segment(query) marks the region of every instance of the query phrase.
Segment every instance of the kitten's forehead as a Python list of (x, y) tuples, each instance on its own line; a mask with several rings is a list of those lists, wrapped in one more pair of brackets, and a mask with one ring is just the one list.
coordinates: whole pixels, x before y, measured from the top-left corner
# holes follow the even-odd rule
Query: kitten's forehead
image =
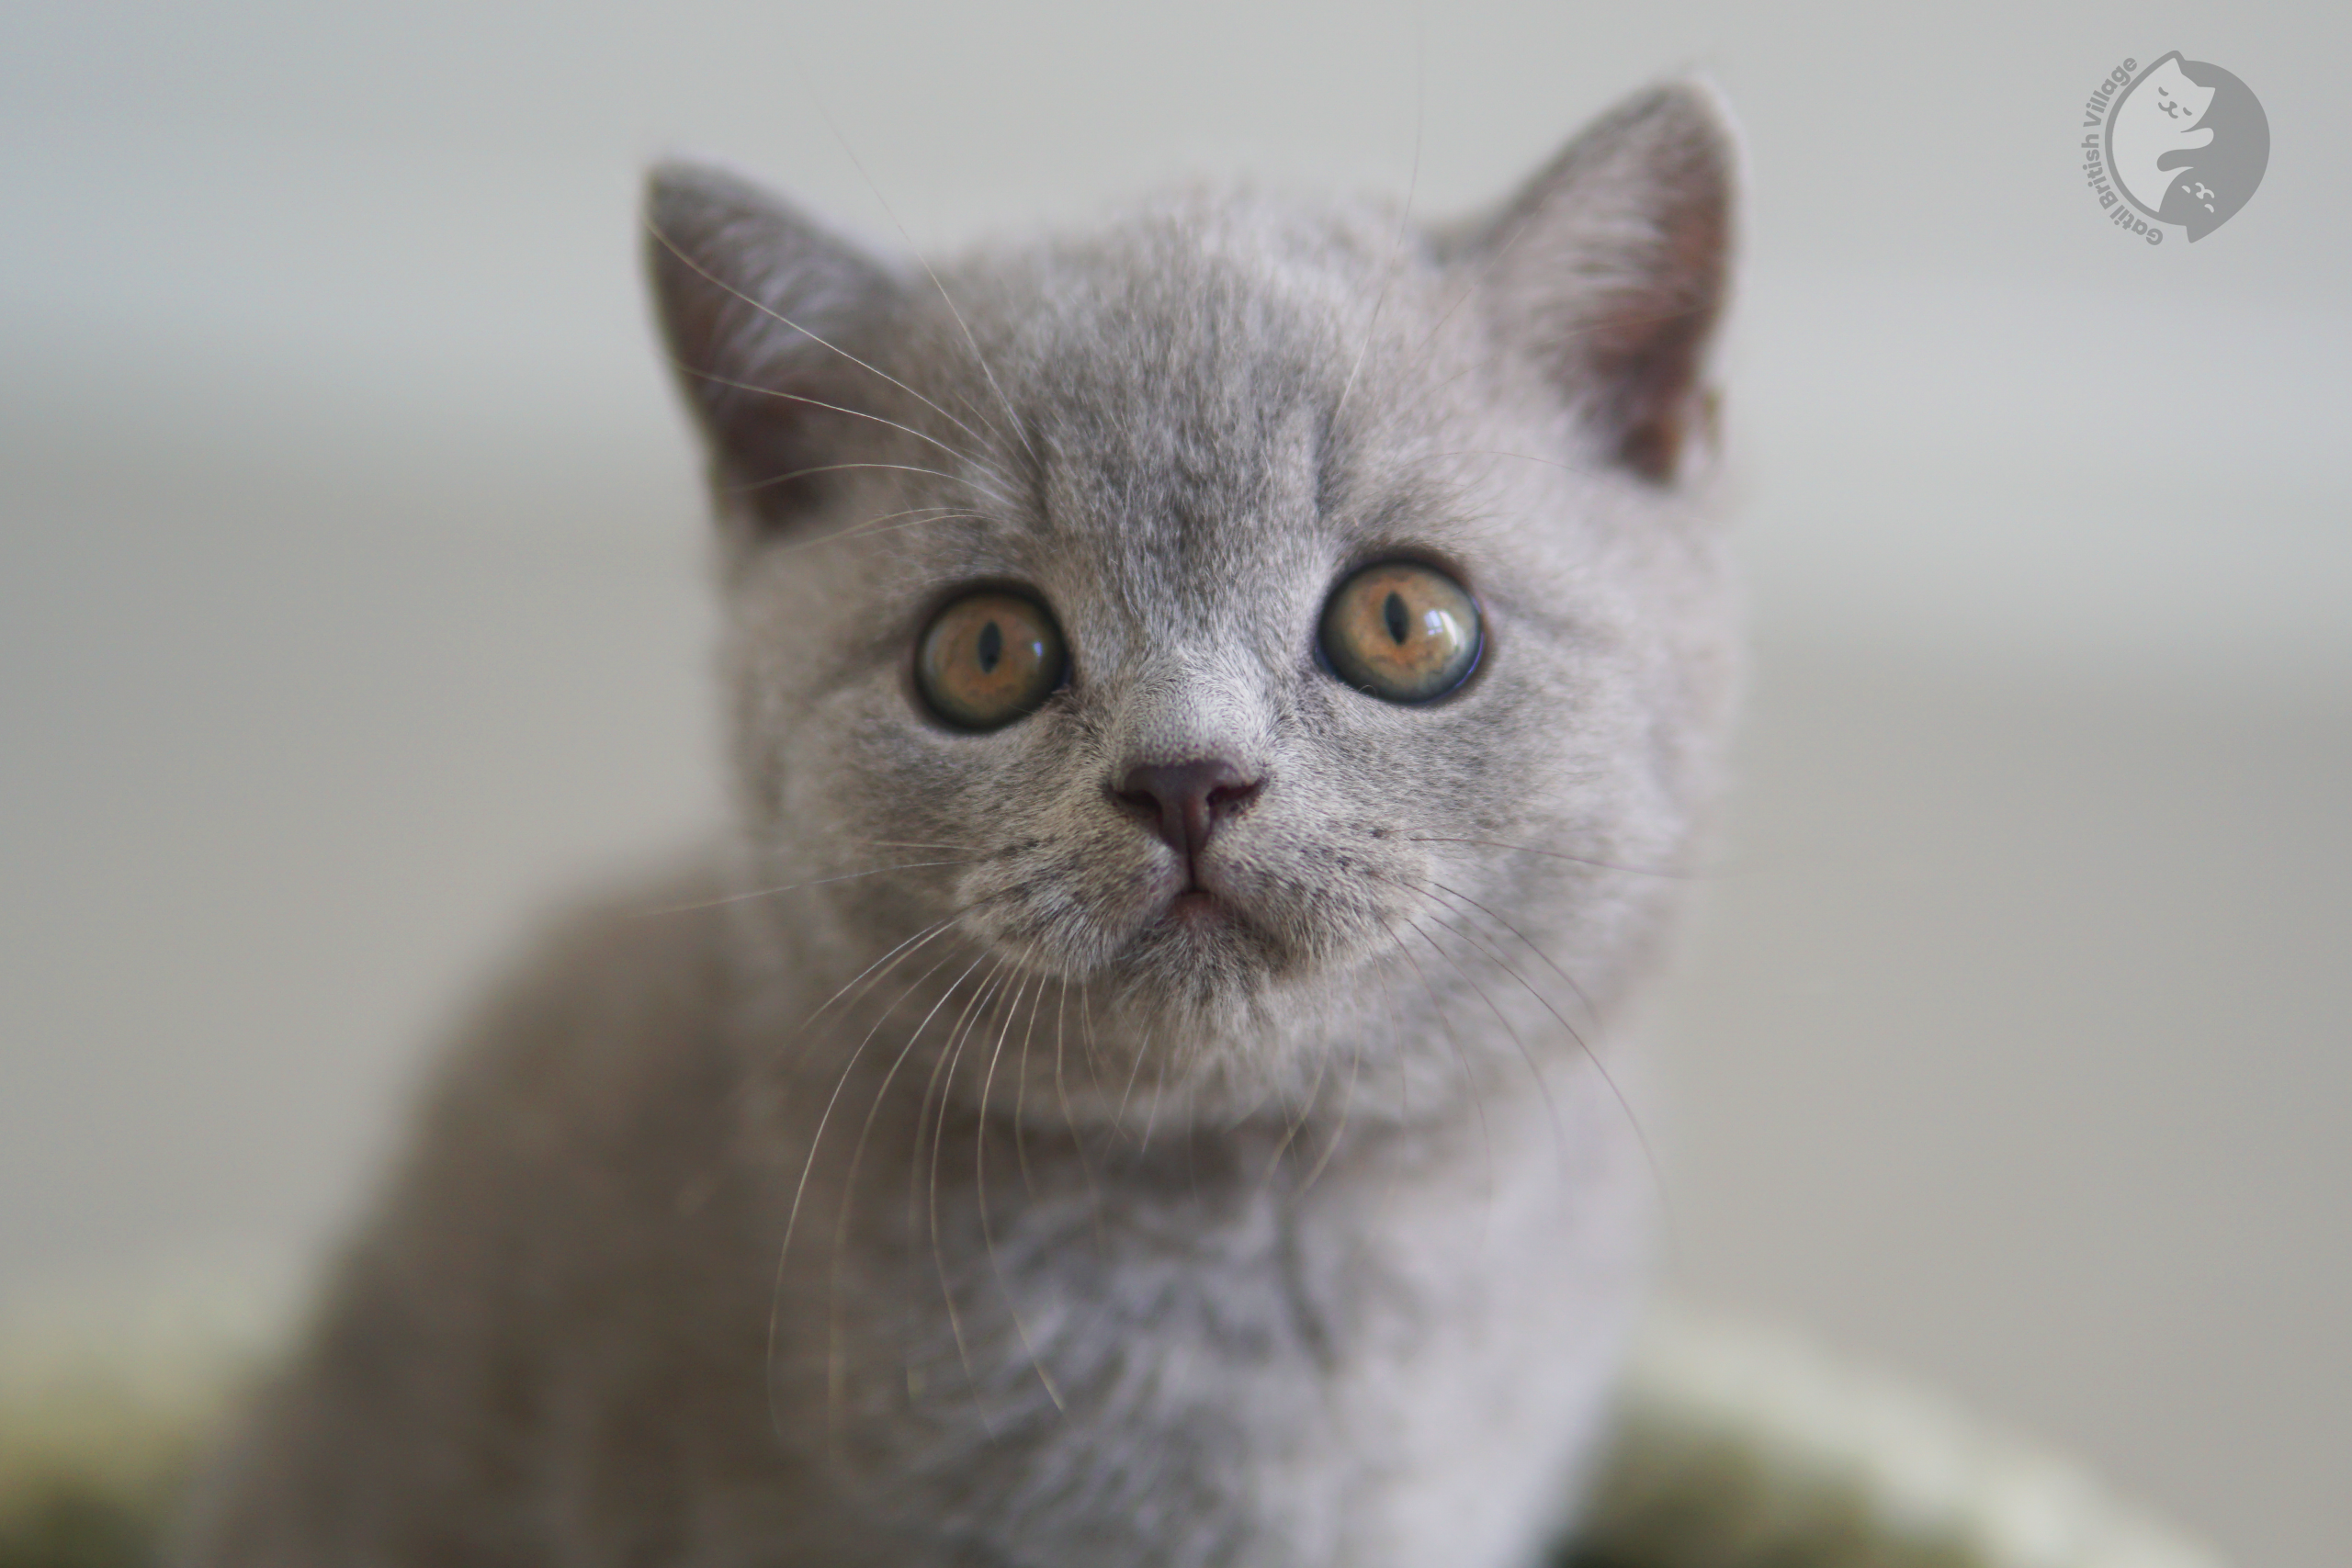
[(1288, 208), (1194, 197), (1151, 208), (1087, 242), (1037, 252), (1004, 273), (986, 299), (1000, 315), (975, 324), (996, 386), (975, 389), (994, 413), (1019, 417), (1018, 443), (1004, 459), (1035, 478), (1034, 511), (995, 539), (1046, 583), (1067, 582), (1071, 599), (1161, 642), (1265, 621), (1271, 601), (1319, 597), (1329, 570), (1357, 547), (1350, 510), (1333, 504), (1351, 471), (1351, 433), (1372, 423), (1396, 433), (1396, 354), (1368, 351), (1415, 320), (1428, 280), (1396, 249), (1397, 227), (1368, 211), (1304, 215)]

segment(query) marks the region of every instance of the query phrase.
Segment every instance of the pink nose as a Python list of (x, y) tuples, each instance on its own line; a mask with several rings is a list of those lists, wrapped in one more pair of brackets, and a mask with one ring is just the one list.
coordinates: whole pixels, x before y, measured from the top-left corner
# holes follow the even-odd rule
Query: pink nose
[(1261, 777), (1250, 777), (1228, 759), (1218, 758), (1178, 763), (1137, 765), (1127, 772), (1114, 795), (1118, 804), (1152, 827), (1171, 849), (1189, 863), (1207, 841), (1219, 821), (1233, 815), (1259, 793), (1264, 782)]

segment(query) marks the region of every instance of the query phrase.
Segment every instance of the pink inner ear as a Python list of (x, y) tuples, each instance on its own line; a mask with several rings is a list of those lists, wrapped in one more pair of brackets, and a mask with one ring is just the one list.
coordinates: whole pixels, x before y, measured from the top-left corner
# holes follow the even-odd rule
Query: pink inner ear
[(1662, 484), (1675, 477), (1687, 439), (1712, 414), (1711, 401), (1699, 383), (1704, 354), (1721, 308), (1728, 251), (1728, 190), (1717, 190), (1710, 198), (1694, 192), (1660, 223), (1661, 253), (1652, 274), (1654, 287), (1625, 299), (1620, 331), (1598, 331), (1593, 369), (1616, 390), (1608, 397), (1620, 460), (1645, 478)]
[(1492, 269), (1489, 310), (1509, 328), (1508, 340), (1529, 345), (1563, 394), (1595, 422), (1623, 466), (1654, 483), (1672, 480), (1690, 436), (1710, 423), (1701, 370), (1726, 288), (1732, 242), (1734, 149), (1709, 93), (1692, 85), (1675, 84), (1635, 96), (1585, 130), (1521, 191), (1464, 254), (1468, 265)]

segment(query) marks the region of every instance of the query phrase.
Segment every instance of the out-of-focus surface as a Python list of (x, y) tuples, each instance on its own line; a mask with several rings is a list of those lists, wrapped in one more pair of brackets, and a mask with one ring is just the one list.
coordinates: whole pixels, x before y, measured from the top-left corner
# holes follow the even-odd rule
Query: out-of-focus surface
[[(1753, 161), (1749, 272), (1726, 365), (1760, 655), (1733, 823), (1657, 1026), (1679, 1276), (1703, 1295), (1817, 1330), (2063, 1444), (2248, 1562), (2313, 1568), (2341, 1560), (2340, 1471), (2351, 1450), (2352, 981), (2352, 300), (2344, 286), (2352, 148), (2336, 84), (2352, 36), (2341, 9), (1979, 6), (1936, 22), (1898, 11), (1535, 6), (1080, 7), (270, 7), (18, 6), (0, 36), (0, 1292), (315, 1247), (355, 1203), (433, 1032), (539, 904), (707, 823), (718, 809), (693, 465), (638, 302), (629, 214), (639, 164), (680, 145), (731, 155), (889, 245), (1081, 217), (1106, 197), (1188, 171), (1401, 191), (1440, 213), (1498, 195), (1608, 100), (1669, 67), (1710, 69), (1736, 104)], [(2268, 110), (2274, 151), (2260, 194), (2209, 239), (2148, 248), (2106, 224), (2076, 172), (2081, 101), (2116, 62), (2178, 49), (2243, 76)]]
[[(2215, 1568), (2215, 1560), (2047, 1450), (1985, 1430), (1930, 1395), (1823, 1356), (1815, 1347), (1674, 1305), (1652, 1311), (1629, 1360), (1609, 1450), (1588, 1491), (1575, 1550), (1559, 1557), (1560, 1568)], [(0, 1561), (25, 1568), (130, 1568), (155, 1561), (154, 1534), (186, 1483), (186, 1467), (282, 1334), (275, 1309), (254, 1299), (168, 1292), (141, 1299), (79, 1293), (54, 1316), (0, 1314)]]

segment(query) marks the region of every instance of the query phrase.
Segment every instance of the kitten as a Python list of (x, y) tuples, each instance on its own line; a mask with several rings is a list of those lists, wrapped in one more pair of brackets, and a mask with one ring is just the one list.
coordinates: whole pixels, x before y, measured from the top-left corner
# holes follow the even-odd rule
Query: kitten
[(735, 852), (576, 921), (505, 987), (444, 1072), (405, 1168), (342, 1266), (306, 1347), (204, 1487), (177, 1555), (187, 1564), (1495, 1565), (1532, 1563), (1564, 1527), (1639, 1286), (1650, 1174), (1597, 1049), (1660, 944), (1673, 881), (1710, 790), (1735, 665), (1721, 548), (1702, 500), (1713, 432), (1702, 363), (1726, 283), (1732, 154), (1711, 99), (1680, 85), (1633, 98), (1587, 131), (1496, 215), (1425, 232), (1389, 209), (1189, 192), (1140, 206), (1094, 235), (977, 254), (938, 273), (864, 254), (734, 175), (678, 164), (651, 176), (647, 249), (660, 321), (707, 447), (718, 515), (741, 837)]

